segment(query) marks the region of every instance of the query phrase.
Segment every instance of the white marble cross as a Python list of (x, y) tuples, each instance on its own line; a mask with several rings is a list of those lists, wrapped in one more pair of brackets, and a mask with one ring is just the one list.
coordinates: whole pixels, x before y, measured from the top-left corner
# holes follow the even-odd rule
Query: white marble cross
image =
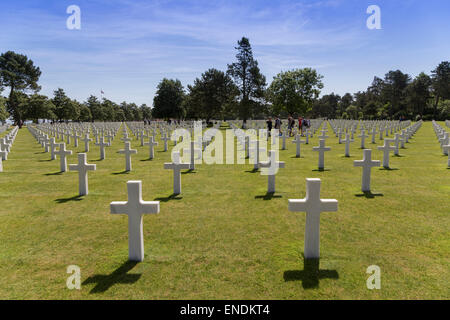
[(244, 139), (245, 147), (244, 145), (245, 153), (245, 158), (249, 158), (250, 154), (250, 138), (247, 134)]
[(66, 156), (68, 155), (72, 155), (72, 151), (70, 150), (66, 150), (65, 148), (65, 144), (64, 142), (59, 144), (59, 149), (56, 153), (60, 158), (60, 171), (62, 172), (66, 172), (67, 170), (67, 160)]
[(361, 139), (361, 149), (365, 149), (365, 138), (369, 137), (370, 136), (366, 135), (364, 128), (363, 130), (362, 128), (361, 133), (359, 136)]
[[(201, 159), (202, 155), (202, 150), (198, 148), (195, 147), (196, 142), (195, 141), (191, 141), (190, 144), (190, 148), (184, 148), (183, 151), (184, 153), (188, 153), (190, 157), (190, 170), (195, 170), (195, 160), (197, 159)], [(197, 153), (197, 158), (195, 158), (195, 156)]]
[(277, 161), (277, 152), (274, 150), (270, 150), (269, 153), (269, 160), (266, 162), (260, 162), (259, 165), (260, 168), (267, 168), (262, 170), (261, 171), (261, 175), (267, 175), (268, 177), (268, 186), (267, 193), (275, 193), (275, 176), (278, 171), (279, 168), (285, 168), (285, 162), (283, 162)]
[(401, 141), (400, 139), (401, 144), (401, 148), (404, 149), (405, 147), (406, 137), (407, 137), (405, 129), (404, 131), (403, 129), (400, 135)]
[(107, 134), (103, 137), (107, 138), (108, 147), (109, 146), (113, 145), (112, 144), (112, 140), (113, 142), (114, 135), (113, 135), (110, 133)]
[(2, 160), (5, 161), (7, 160), (8, 152), (5, 148), (4, 150), (0, 144), (0, 151), (3, 153), (0, 153)]
[(132, 170), (131, 155), (132, 154), (137, 154), (137, 150), (135, 149), (130, 149), (130, 143), (131, 142), (127, 141), (125, 143), (125, 148), (121, 150), (118, 151), (119, 154), (124, 154), (125, 156), (125, 171), (130, 171)]
[[(441, 148), (445, 145), (449, 144), (450, 140), (449, 134), (448, 132), (444, 132), (442, 136), (438, 139), (440, 143), (441, 147)], [(446, 155), (448, 154), (444, 152), (445, 156)]]
[(282, 150), (286, 150), (286, 143), (287, 135), (285, 130), (282, 134), (281, 139), (282, 137)]
[(381, 125), (379, 128), (379, 140), (383, 140), (383, 135), (384, 129)]
[(338, 201), (334, 199), (320, 199), (320, 192), (321, 180), (308, 178), (306, 181), (306, 198), (302, 199), (289, 199), (289, 211), (296, 212), (306, 212), (305, 238), (304, 245), (304, 256), (306, 260), (311, 258), (316, 259), (320, 258), (320, 212), (333, 212), (338, 210)]
[[(150, 142), (144, 142), (144, 146), (145, 145), (149, 146), (149, 159), (153, 159), (154, 157), (154, 147), (157, 146), (158, 146), (158, 142), (155, 142), (153, 136), (150, 136), (149, 141)], [(142, 133), (142, 135), (147, 136)]]
[(94, 144), (98, 146), (99, 146), (100, 154), (100, 159), (103, 160), (105, 159), (105, 149), (108, 145), (109, 144), (104, 141), (104, 137), (102, 135), (101, 140), (99, 137), (99, 142)]
[(308, 128), (305, 133), (305, 144), (309, 144), (309, 138), (312, 137), (312, 134), (309, 130)]
[(395, 147), (390, 145), (393, 141), (393, 139), (384, 139), (384, 145), (382, 146), (378, 146), (378, 150), (383, 150), (383, 167), (385, 168), (389, 168), (389, 152), (395, 150)]
[(325, 147), (325, 141), (324, 139), (320, 139), (319, 142), (319, 146), (317, 147), (313, 147), (313, 151), (317, 151), (319, 154), (318, 162), (318, 166), (319, 170), (325, 169), (324, 168), (324, 155), (326, 151), (330, 151), (332, 149), (329, 147)]
[(129, 260), (139, 262), (143, 261), (144, 255), (143, 226), (143, 214), (155, 214), (159, 213), (160, 209), (159, 201), (142, 201), (142, 181), (127, 181), (128, 201), (111, 202), (110, 209), (111, 214), (128, 214), (128, 231), (129, 253)]
[(371, 134), (372, 134), (372, 139), (371, 143), (374, 144), (376, 143), (375, 138), (376, 140), (376, 135), (377, 131), (376, 130), (376, 126), (373, 126)]
[(82, 137), (78, 135), (78, 132), (74, 131), (72, 136), (74, 140), (74, 147), (78, 147), (78, 140)]
[(300, 158), (301, 154), (301, 144), (306, 142), (302, 140), (301, 141), (301, 136), (298, 134), (297, 134), (292, 142), (296, 144), (296, 157), (299, 158)]
[(345, 157), (350, 157), (350, 151), (349, 153), (350, 147), (350, 143), (354, 142), (354, 140), (349, 137), (351, 136), (347, 133), (346, 132), (346, 136), (345, 140), (342, 141), (345, 142)]
[(252, 155), (252, 157), (254, 165), (254, 170), (258, 170), (259, 166), (260, 158), (260, 152), (262, 151), (266, 151), (266, 149), (261, 147), (260, 144), (260, 140), (258, 139), (254, 140), (252, 140), (251, 139), (250, 144), (254, 145), (254, 147), (249, 147), (249, 151)]
[(55, 143), (55, 139), (53, 136), (51, 139), (50, 137), (50, 142), (49, 149), (51, 156), (51, 160), (55, 160), (56, 158), (56, 150), (59, 145), (58, 143)]
[(395, 133), (394, 144), (394, 155), (398, 156), (399, 154), (399, 147), (401, 140), (400, 135), (399, 133)]
[(89, 142), (93, 140), (89, 137), (89, 133), (86, 133), (84, 139), (83, 139), (85, 146), (85, 150), (83, 151), (88, 152), (89, 152)]
[(317, 137), (320, 139), (324, 140), (330, 136), (328, 136), (326, 135), (326, 131), (324, 130), (322, 130), (321, 133), (321, 135)]
[(96, 165), (94, 164), (88, 164), (87, 162), (87, 158), (86, 153), (79, 153), (78, 156), (78, 164), (73, 164), (69, 165), (69, 170), (72, 171), (78, 171), (79, 181), (79, 194), (80, 196), (87, 195), (88, 193), (88, 177), (87, 172), (90, 171), (95, 171), (96, 169)]
[(3, 172), (3, 163), (2, 165), (3, 160), (2, 159), (7, 156), (7, 152), (6, 150), (2, 151), (0, 147), (0, 172)]
[(168, 150), (168, 141), (170, 141), (170, 139), (167, 134), (164, 134), (161, 138), (161, 139), (164, 143), (164, 152), (167, 152)]
[(172, 154), (173, 162), (171, 163), (164, 163), (164, 169), (168, 169), (173, 170), (173, 195), (177, 195), (181, 193), (181, 170), (187, 169), (191, 168), (189, 163), (181, 163), (180, 158), (180, 152), (173, 152)]
[(126, 131), (124, 131), (124, 135), (123, 136), (120, 140), (124, 142), (124, 143), (132, 141), (131, 140), (128, 136), (128, 132)]
[(378, 160), (371, 160), (371, 149), (364, 149), (363, 154), (363, 160), (355, 160), (354, 163), (354, 167), (361, 167), (363, 168), (362, 179), (362, 192), (370, 192), (371, 170), (372, 167), (379, 167), (380, 165), (380, 161)]
[(48, 135), (45, 135), (42, 141), (43, 141), (44, 146), (45, 150), (44, 150), (46, 153), (49, 152), (50, 143), (50, 139), (49, 139)]
[(1, 139), (0, 140), (0, 148), (1, 146), (2, 150), (8, 151), (6, 152), (10, 152), (10, 146), (7, 142), (6, 144), (6, 140), (7, 139), (3, 138)]
[(446, 152), (447, 152), (448, 158), (447, 166), (450, 167), (450, 144), (448, 144), (443, 146), (442, 147), (443, 151)]
[(140, 138), (141, 146), (147, 145), (145, 143), (145, 138), (149, 138), (149, 136), (147, 133), (146, 135), (144, 131), (143, 131), (141, 132), (140, 133)]

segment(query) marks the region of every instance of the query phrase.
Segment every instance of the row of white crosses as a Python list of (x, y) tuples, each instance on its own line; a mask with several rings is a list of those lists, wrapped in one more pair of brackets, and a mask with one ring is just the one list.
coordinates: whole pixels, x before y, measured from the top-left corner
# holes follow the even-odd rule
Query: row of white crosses
[[(399, 155), (399, 147), (404, 148), (404, 145), (418, 129), (421, 125), (421, 121), (402, 130), (402, 133), (395, 133), (395, 139), (384, 139), (384, 145), (378, 147), (379, 150), (383, 150), (384, 155), (383, 160), (383, 165), (385, 168), (389, 168), (389, 155), (390, 151), (394, 151), (394, 155)], [(326, 123), (319, 136), (319, 147), (313, 147), (313, 151), (318, 151), (318, 166), (319, 170), (324, 170), (324, 153), (331, 150), (330, 148), (325, 146), (326, 140), (329, 136), (326, 135)], [(350, 137), (348, 131), (345, 135), (345, 139), (339, 138), (341, 143), (345, 143), (345, 156), (350, 158), (350, 143), (354, 142), (354, 139)], [(301, 144), (308, 142), (301, 140), (300, 136), (296, 135), (294, 140), (291, 142), (296, 144), (296, 156), (298, 159), (301, 155)], [(369, 137), (365, 133), (365, 129), (361, 127), (361, 133), (359, 137), (361, 138), (361, 149), (366, 149), (365, 138)], [(402, 128), (405, 126), (406, 122), (405, 123), (397, 127)], [(339, 130), (339, 135), (341, 135), (340, 128)], [(390, 146), (392, 142), (394, 145)]]
[(447, 163), (447, 167), (450, 167), (450, 134), (441, 126), (435, 121), (433, 119), (432, 123), (434, 131), (436, 135), (436, 137), (440, 145), (443, 154), (448, 156)]
[[(144, 259), (143, 214), (156, 214), (160, 212), (160, 201), (144, 201), (142, 198), (142, 181), (127, 181), (128, 201), (110, 202), (110, 210), (111, 214), (126, 214), (128, 217), (128, 245), (129, 249), (128, 260), (140, 262)], [(303, 199), (288, 199), (288, 206), (289, 210), (295, 212), (306, 212), (305, 238), (304, 245), (304, 254), (306, 259), (314, 259), (320, 257), (320, 216), (321, 212), (338, 211), (338, 201), (334, 199), (320, 199), (320, 179), (307, 179), (306, 192), (306, 197)]]
[(13, 129), (2, 138), (0, 140), (0, 172), (3, 172), (3, 161), (5, 161), (8, 159), (8, 155), (11, 151), (12, 146), (14, 142), (18, 132), (18, 128), (16, 125)]
[(89, 152), (89, 142), (93, 140), (89, 136), (92, 131), (95, 139), (95, 143), (98, 144), (101, 136), (102, 137), (106, 138), (108, 145), (110, 145), (115, 136), (117, 131), (121, 124), (112, 122), (110, 123), (73, 123), (67, 124), (63, 123), (45, 124), (38, 125), (37, 129), (43, 131), (52, 136), (54, 136), (57, 141), (65, 141), (68, 146), (73, 140), (74, 147), (78, 147), (79, 141), (83, 141), (85, 146), (85, 152)]
[[(142, 219), (142, 214), (155, 213), (159, 213), (159, 202), (155, 201), (149, 202), (142, 200), (142, 188), (141, 181), (129, 181), (127, 185), (128, 189), (128, 202), (111, 202), (111, 214), (122, 213), (128, 215), (129, 233), (129, 259), (133, 261), (142, 261), (144, 257), (143, 228)], [(319, 235), (320, 213), (326, 211), (337, 211), (337, 200), (331, 199), (320, 199), (320, 179), (307, 179), (307, 193), (305, 199), (297, 200), (289, 200), (289, 210), (294, 211), (305, 211), (307, 214), (305, 232), (305, 258), (318, 258), (320, 254), (319, 249), (320, 236)], [(180, 170), (190, 168), (190, 164), (182, 164), (179, 159), (179, 153), (174, 153), (174, 162), (165, 164), (165, 169), (170, 169), (174, 170), (174, 194), (181, 193), (181, 181)], [(363, 169), (363, 190), (370, 189), (370, 168), (375, 165), (370, 160), (370, 150), (365, 150), (364, 159), (360, 162)], [(79, 164), (73, 166), (73, 170), (79, 170), (80, 180), (88, 181), (86, 175), (88, 170), (95, 170), (95, 166), (89, 168), (86, 162), (85, 154), (79, 154)], [(269, 161), (257, 164), (262, 168), (269, 168), (274, 164), (278, 167), (284, 167), (284, 162), (276, 162), (276, 156), (275, 151), (271, 151)], [(268, 192), (275, 192), (275, 175), (268, 174)], [(317, 151), (322, 152), (326, 151), (321, 143)], [(129, 150), (129, 141), (125, 141), (126, 147), (127, 145)], [(355, 162), (355, 166), (359, 166), (359, 162)], [(87, 186), (83, 190), (87, 193)], [(368, 183), (367, 180), (367, 167), (368, 169)], [(194, 149), (192, 142), (191, 149)], [(82, 189), (80, 184), (80, 194)]]
[[(159, 201), (142, 201), (142, 181), (130, 181), (127, 183), (128, 195), (128, 201), (124, 202), (112, 202), (110, 205), (112, 214), (128, 214), (128, 221), (129, 261), (143, 261), (144, 257), (143, 224), (143, 214), (155, 214), (160, 212), (160, 205)], [(289, 200), (289, 211), (305, 211), (307, 214), (305, 232), (305, 258), (319, 258), (319, 248), (320, 234), (319, 236), (320, 213), (326, 211), (337, 211), (337, 200), (320, 199), (320, 179), (307, 179), (307, 194), (305, 199), (299, 200)], [(174, 186), (174, 194), (181, 194), (181, 170), (191, 168), (189, 163), (181, 163), (179, 152), (173, 152), (173, 163), (164, 163), (164, 168), (173, 170)], [(276, 151), (270, 151), (269, 161), (265, 162), (259, 162), (258, 167), (271, 170), (284, 167), (284, 162), (280, 162), (276, 160)], [(275, 192), (275, 175), (276, 171), (268, 172), (268, 193)]]
[[(49, 140), (47, 135), (41, 134), (38, 130), (38, 141), (42, 141), (46, 144), (48, 143), (48, 147), (46, 146), (46, 150), (51, 149), (52, 156), (52, 160), (55, 159), (56, 155), (60, 156), (60, 163), (61, 171), (64, 172), (67, 170), (67, 163), (66, 156), (73, 153), (69, 150), (65, 150), (65, 143), (57, 144), (55, 143), (53, 138)], [(136, 154), (138, 150), (131, 149), (130, 144), (131, 139), (128, 137), (128, 133), (125, 124), (123, 128), (124, 132), (124, 137), (120, 139), (123, 141), (125, 145), (124, 149), (117, 151), (121, 154), (124, 154), (125, 158), (125, 171), (132, 171), (131, 156), (132, 154)], [(103, 160), (105, 159), (105, 148), (110, 146), (111, 142), (106, 143), (103, 136), (97, 136), (98, 141), (95, 145), (99, 146), (100, 155), (100, 159)], [(148, 143), (150, 151), (150, 159), (154, 158), (154, 147), (158, 144), (151, 139)], [(89, 142), (93, 140), (89, 138), (89, 133), (86, 133), (84, 138), (85, 146), (85, 152), (89, 152)], [(55, 147), (60, 146), (59, 151), (55, 152)]]
[[(318, 259), (320, 256), (320, 216), (321, 212), (338, 211), (338, 201), (334, 199), (320, 199), (320, 193), (321, 179), (307, 179), (306, 196), (304, 199), (289, 199), (289, 210), (296, 212), (307, 212), (306, 220), (304, 242), (304, 253), (305, 259)], [(362, 186), (361, 188), (363, 192), (370, 192), (371, 168), (380, 166), (380, 161), (375, 160), (371, 160), (371, 149), (365, 149), (364, 152), (363, 160), (354, 160), (354, 167), (363, 167), (362, 182)], [(320, 154), (328, 150), (325, 149), (323, 143), (324, 139), (321, 139), (321, 145), (315, 150), (319, 152), (319, 169), (321, 165)], [(346, 139), (349, 140), (348, 133)]]
[[(69, 165), (69, 171), (78, 171), (79, 183), (79, 196), (88, 195), (89, 190), (88, 185), (88, 171), (96, 171), (96, 165), (87, 163), (87, 153), (78, 153), (78, 164)], [(52, 154), (52, 158), (57, 154), (60, 158), (60, 172), (67, 172), (67, 156), (72, 154), (72, 150), (66, 150), (64, 142), (57, 144), (54, 143), (54, 139), (53, 136), (50, 140), (50, 147)], [(42, 133), (41, 133), (36, 129), (31, 126), (27, 126), (29, 130), (39, 141), (38, 137), (41, 137)], [(53, 150), (59, 145), (59, 150), (57, 151)]]
[(6, 131), (9, 127), (9, 125), (7, 124), (1, 125), (0, 123), (0, 134)]
[[(129, 260), (134, 261), (142, 261), (144, 257), (143, 224), (143, 214), (155, 214), (160, 212), (160, 206), (158, 201), (142, 201), (142, 185), (141, 181), (130, 181), (127, 183), (128, 193), (128, 201), (124, 202), (112, 202), (110, 205), (112, 214), (128, 214), (129, 252)], [(320, 217), (320, 213), (326, 211), (337, 211), (337, 200), (320, 199), (320, 179), (307, 179), (307, 190), (305, 199), (297, 200), (289, 200), (289, 210), (297, 212), (304, 210), (307, 214), (305, 230), (305, 258), (319, 258), (319, 246), (320, 237), (319, 233)], [(88, 194), (87, 176), (87, 172), (96, 169), (95, 165), (89, 165), (86, 161), (86, 154), (83, 153), (78, 155), (78, 165), (70, 165), (70, 170), (74, 170), (79, 172), (79, 191), (80, 195)], [(190, 168), (190, 164), (185, 164), (181, 163), (179, 153), (175, 151), (173, 163), (166, 163), (163, 168), (174, 170), (174, 194), (181, 194), (181, 181), (180, 170)], [(258, 163), (261, 168), (268, 168), (275, 164), (275, 166), (280, 168), (284, 167), (284, 162), (276, 162), (276, 156), (275, 151), (271, 151), (268, 162)], [(268, 192), (275, 192), (275, 174), (268, 174)], [(65, 150), (65, 144), (63, 143), (60, 149)], [(125, 141), (127, 147), (130, 141)]]

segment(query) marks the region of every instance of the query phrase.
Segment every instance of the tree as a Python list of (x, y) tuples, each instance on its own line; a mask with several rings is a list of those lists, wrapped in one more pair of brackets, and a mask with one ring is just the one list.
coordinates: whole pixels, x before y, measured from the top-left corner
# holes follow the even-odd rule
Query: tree
[(237, 62), (228, 65), (227, 74), (231, 76), (234, 80), (236, 85), (239, 89), (240, 93), (239, 100), (238, 109), (240, 116), (244, 121), (253, 116), (262, 107), (266, 84), (266, 80), (265, 76), (261, 74), (257, 60), (254, 59), (250, 43), (248, 38), (243, 37), (238, 43), (238, 47), (234, 48), (239, 51), (236, 55)]
[(374, 100), (370, 100), (367, 104), (365, 104), (362, 110), (362, 112), (364, 116), (364, 118), (371, 120), (375, 119), (377, 118), (377, 114), (380, 106), (378, 102)]
[(56, 117), (55, 112), (54, 114), (55, 107), (51, 100), (49, 100), (47, 96), (36, 94), (34, 94), (29, 97), (27, 104), (27, 108), (25, 116), (26, 119), (30, 119), (37, 123), (39, 119), (55, 119)]
[(438, 107), (438, 112), (439, 112), (438, 116), (438, 120), (445, 120), (450, 119), (450, 100), (440, 100)]
[(122, 106), (118, 106), (120, 107), (116, 110), (116, 116), (115, 120), (118, 121), (126, 121), (124, 110), (123, 111)]
[(12, 51), (9, 51), (0, 55), (0, 86), (5, 86), (10, 88), (10, 91), (8, 105), (8, 112), (12, 115), (15, 122), (17, 124), (21, 127), (23, 119), (23, 114), (22, 110), (18, 110), (21, 108), (19, 95), (15, 96), (15, 92), (23, 92), (27, 90), (39, 91), (40, 88), (37, 83), (41, 74), (39, 67), (35, 67), (33, 61), (28, 59), (25, 55), (18, 54)]
[(68, 121), (69, 120), (77, 120), (80, 115), (80, 104), (76, 101), (72, 100), (68, 97), (66, 95), (63, 89), (59, 88), (54, 91), (54, 97), (52, 98), (52, 102), (55, 107), (55, 113), (56, 117), (59, 121), (64, 120)]
[[(28, 97), (25, 93), (18, 91), (14, 91), (12, 95), (6, 100), (7, 111), (14, 116), (13, 117), (15, 124), (19, 125), (19, 127), (26, 118), (27, 106), (28, 101)], [(13, 113), (10, 112), (12, 111)]]
[(313, 107), (312, 114), (315, 117), (323, 117), (332, 118), (330, 119), (336, 118), (336, 114), (338, 109), (338, 107), (340, 100), (341, 99), (339, 95), (332, 93), (328, 95), (325, 95), (319, 100), (315, 103)]
[(84, 104), (80, 104), (80, 114), (78, 120), (82, 122), (87, 122), (92, 121), (92, 115), (90, 109)]
[(411, 109), (411, 119), (414, 119), (416, 115), (423, 115), (425, 107), (427, 106), (428, 102), (431, 97), (431, 89), (432, 81), (429, 76), (422, 72), (410, 83), (407, 89), (407, 97), (408, 105)]
[(342, 117), (343, 114), (348, 107), (349, 106), (354, 102), (353, 97), (350, 93), (347, 93), (343, 96), (342, 96), (338, 104), (337, 117)]
[(120, 108), (122, 112), (118, 116), (118, 117), (122, 117), (124, 119), (121, 121), (133, 121), (133, 117), (134, 117), (132, 109), (131, 109), (127, 103), (128, 102), (123, 101), (120, 105)]
[(142, 111), (135, 103), (132, 103), (129, 105), (132, 111), (133, 119), (133, 121), (141, 121), (143, 120), (143, 116)]
[(96, 121), (103, 121), (105, 117), (101, 103), (95, 96), (91, 95), (88, 99), (86, 103), (85, 103), (91, 112), (92, 120)]
[(152, 112), (151, 108), (146, 105), (147, 104), (143, 104), (140, 106), (141, 112), (142, 110), (142, 115), (143, 119), (144, 119), (148, 120), (152, 118)]
[(102, 120), (107, 121), (115, 121), (116, 119), (116, 110), (119, 109), (119, 106), (111, 100), (104, 98), (101, 104), (101, 107), (103, 116)]
[(153, 117), (158, 118), (175, 118), (179, 119), (184, 117), (185, 113), (183, 106), (184, 95), (185, 97), (184, 89), (180, 81), (177, 78), (176, 80), (164, 78), (158, 85), (156, 94), (154, 98), (153, 105), (152, 113)]
[(353, 105), (348, 106), (345, 112), (348, 116), (350, 120), (351, 119), (357, 120), (359, 118), (360, 108), (357, 106), (353, 104)]
[(188, 90), (189, 92), (186, 101), (186, 105), (188, 116), (192, 118), (204, 118), (208, 123), (211, 118), (222, 118), (226, 106), (232, 103), (239, 92), (231, 77), (223, 72), (216, 69), (209, 69), (201, 75), (201, 78), (196, 78), (193, 85), (188, 85)]
[(407, 112), (406, 107), (406, 89), (411, 81), (411, 77), (407, 74), (405, 74), (399, 70), (394, 71), (389, 71), (385, 76), (384, 83), (382, 87), (382, 95), (385, 102), (389, 102), (391, 106), (388, 112), (391, 119), (397, 118), (401, 115), (405, 116)]
[(7, 121), (5, 120), (9, 118), (9, 114), (6, 109), (6, 99), (4, 97), (0, 96), (0, 123)]
[(310, 111), (312, 107), (312, 103), (317, 99), (323, 86), (322, 80), (323, 76), (318, 74), (316, 70), (309, 68), (305, 68), (303, 69), (296, 69), (285, 72), (281, 72), (275, 76), (267, 91), (266, 95), (268, 99), (273, 105), (273, 109), (275, 113), (279, 113), (281, 111), (285, 111), (289, 114), (297, 113), (303, 115)]
[(450, 99), (450, 61), (443, 61), (435, 69), (431, 71), (432, 75), (432, 84), (433, 92), (435, 100), (434, 105), (434, 110), (433, 115), (435, 119), (437, 115), (437, 110), (440, 99)]

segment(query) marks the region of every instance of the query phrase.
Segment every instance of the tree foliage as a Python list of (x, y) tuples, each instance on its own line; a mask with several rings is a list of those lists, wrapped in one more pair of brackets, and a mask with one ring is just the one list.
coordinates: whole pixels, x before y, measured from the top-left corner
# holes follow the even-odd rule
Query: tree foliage
[(32, 120), (37, 123), (39, 119), (56, 119), (55, 110), (55, 106), (52, 101), (44, 95), (34, 94), (28, 98), (27, 105), (26, 118)]
[(267, 91), (267, 99), (273, 104), (273, 112), (277, 114), (284, 111), (291, 115), (295, 114), (304, 115), (311, 110), (313, 102), (317, 99), (323, 86), (322, 80), (323, 76), (319, 75), (316, 70), (309, 68), (305, 68), (303, 69), (296, 69), (289, 71), (280, 73), (275, 76)]
[(10, 51), (8, 51), (0, 55), (0, 85), (1, 87), (5, 86), (10, 88), (8, 108), (9, 113), (12, 115), (16, 123), (20, 125), (23, 118), (24, 112), (20, 108), (24, 107), (20, 105), (20, 95), (15, 95), (16, 92), (21, 93), (27, 90), (32, 90), (36, 92), (40, 90), (40, 88), (37, 83), (41, 74), (39, 67), (34, 66), (33, 61), (27, 58), (27, 56)]
[(4, 122), (5, 120), (9, 118), (9, 114), (6, 109), (6, 99), (1, 96), (0, 97), (0, 122)]
[(179, 119), (185, 117), (185, 111), (183, 102), (185, 96), (184, 89), (179, 79), (176, 80), (164, 78), (158, 85), (156, 94), (154, 98), (152, 114), (154, 118), (174, 118)]
[(209, 69), (198, 78), (194, 80), (194, 85), (188, 85), (188, 94), (185, 102), (188, 117), (204, 119), (207, 121), (214, 118), (223, 118), (224, 111), (235, 102), (235, 98), (238, 94), (238, 89), (230, 77), (230, 76), (223, 72), (216, 69)]
[(242, 36), (242, 39), (238, 41), (238, 46), (234, 48), (239, 51), (236, 55), (237, 62), (228, 65), (227, 73), (234, 79), (235, 83), (238, 88), (240, 93), (239, 98), (238, 111), (241, 119), (245, 120), (257, 114), (264, 105), (264, 98), (266, 83), (266, 78), (260, 71), (257, 60), (253, 58), (253, 52), (248, 38)]
[(310, 68), (296, 69), (278, 73), (266, 91), (266, 78), (261, 72), (252, 50), (249, 39), (244, 37), (238, 41), (236, 62), (227, 65), (226, 72), (212, 68), (206, 71), (189, 86), (186, 94), (180, 80), (163, 78), (157, 87), (152, 108), (144, 104), (139, 105), (125, 101), (119, 104), (106, 98), (100, 99), (92, 95), (82, 103), (68, 97), (62, 87), (55, 90), (51, 99), (39, 93), (38, 81), (42, 71), (27, 56), (10, 51), (0, 54), (0, 94), (6, 88), (10, 88), (8, 98), (0, 96), (0, 121), (5, 121), (10, 115), (19, 126), (26, 120), (48, 119), (54, 121), (140, 121), (154, 118), (167, 119), (202, 119), (209, 120), (214, 118), (227, 119), (259, 119), (272, 115), (286, 116), (290, 114), (309, 117), (319, 117), (353, 119), (405, 119), (444, 120), (450, 118), (450, 61), (442, 61), (429, 75), (423, 72), (413, 79), (410, 75), (399, 70), (388, 71), (383, 78), (375, 76), (367, 90), (354, 93), (346, 93), (342, 96), (332, 93), (318, 97), (323, 88), (322, 77), (316, 70)]

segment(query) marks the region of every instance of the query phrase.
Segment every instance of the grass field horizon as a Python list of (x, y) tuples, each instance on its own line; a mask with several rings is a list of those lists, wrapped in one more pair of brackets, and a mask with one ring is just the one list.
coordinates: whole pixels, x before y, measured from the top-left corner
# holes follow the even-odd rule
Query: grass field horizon
[[(280, 160), (286, 163), (286, 169), (280, 169), (276, 177), (277, 192), (272, 196), (266, 194), (267, 177), (252, 171), (253, 165), (197, 165), (195, 171), (182, 173), (182, 194), (172, 198), (172, 170), (163, 170), (163, 162), (170, 162), (170, 152), (163, 152), (163, 142), (158, 139), (154, 160), (148, 160), (148, 147), (142, 147), (134, 136), (131, 144), (139, 153), (132, 156), (133, 171), (124, 173), (124, 156), (116, 152), (123, 147), (121, 130), (106, 151), (106, 160), (99, 161), (99, 148), (91, 142), (88, 163), (97, 164), (97, 171), (89, 172), (89, 196), (78, 197), (78, 172), (59, 173), (59, 160), (49, 161), (50, 157), (24, 126), (19, 131), (0, 177), (0, 299), (355, 299), (450, 299), (450, 205), (450, 170), (446, 167), (447, 159), (442, 153), (430, 122), (425, 122), (398, 156), (390, 156), (391, 170), (372, 168), (372, 196), (367, 197), (360, 191), (362, 168), (353, 168), (353, 161), (362, 159), (363, 150), (359, 148), (359, 137), (350, 146), (350, 158), (344, 157), (344, 144), (339, 145), (329, 126), (327, 144), (332, 150), (325, 154), (325, 171), (317, 171), (317, 154), (311, 148), (318, 145), (317, 133), (308, 145), (302, 145), (302, 158), (295, 158), (295, 146), (289, 138), (286, 150), (280, 150)], [(110, 215), (109, 204), (113, 201), (126, 201), (127, 195), (126, 183), (130, 180), (142, 180), (143, 199), (160, 201), (160, 214), (144, 216), (145, 259), (140, 263), (128, 262), (128, 234), (127, 215)], [(306, 178), (322, 179), (321, 198), (338, 199), (339, 211), (322, 213), (320, 221), (320, 262), (305, 263), (303, 257), (305, 213), (288, 212), (288, 200), (305, 198)], [(66, 286), (68, 265), (78, 265), (81, 269), (82, 290), (69, 290)], [(374, 264), (381, 268), (381, 290), (368, 290), (366, 268)], [(372, 149), (372, 159), (382, 160), (382, 153), (375, 147), (383, 144), (377, 137), (377, 144), (366, 143), (366, 147)], [(83, 142), (79, 147), (65, 146), (74, 153), (68, 159), (68, 164), (77, 164), (77, 152), (83, 152)]]

